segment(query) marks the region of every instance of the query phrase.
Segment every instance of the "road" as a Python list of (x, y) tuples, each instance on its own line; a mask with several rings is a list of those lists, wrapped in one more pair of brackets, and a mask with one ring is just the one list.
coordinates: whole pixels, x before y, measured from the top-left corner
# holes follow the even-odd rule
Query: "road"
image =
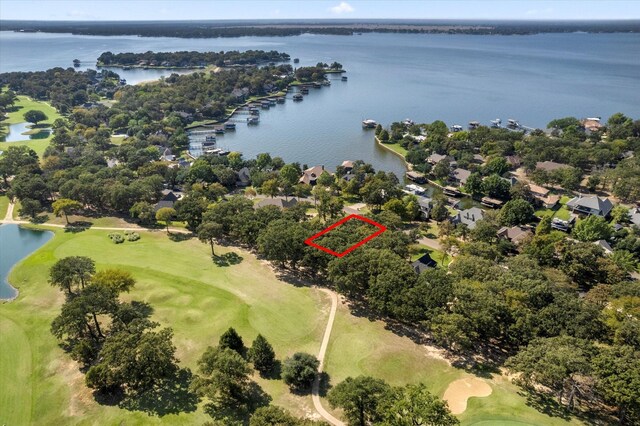
[(320, 361), (319, 370), (312, 387), (312, 398), (315, 409), (326, 421), (335, 426), (346, 426), (343, 422), (337, 419), (326, 410), (322, 405), (319, 393), (320, 387), (320, 378), (324, 368), (324, 360), (327, 348), (330, 338), (338, 304), (338, 298), (336, 293), (327, 289), (318, 287), (319, 290), (324, 292), (330, 296), (332, 304), (328, 321), (318, 355), (318, 360)]

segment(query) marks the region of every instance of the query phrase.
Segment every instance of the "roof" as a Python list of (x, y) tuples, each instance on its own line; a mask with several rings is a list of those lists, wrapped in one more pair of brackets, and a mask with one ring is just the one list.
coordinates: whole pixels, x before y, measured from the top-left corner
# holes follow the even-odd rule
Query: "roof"
[(516, 155), (509, 155), (511, 156), (507, 156), (506, 159), (507, 163), (514, 167), (518, 167), (520, 166), (522, 161), (520, 157)]
[(297, 204), (297, 198), (290, 198), (287, 200), (281, 197), (275, 197), (273, 198), (266, 198), (257, 203), (255, 207), (258, 208), (267, 206), (272, 205), (276, 206), (280, 208), (289, 208)]
[(461, 211), (452, 219), (456, 222), (464, 224), (470, 229), (474, 229), (477, 221), (483, 219), (484, 214), (483, 210), (477, 207), (472, 207), (472, 208)]
[(443, 160), (451, 161), (451, 157), (446, 155), (442, 155), (435, 153), (427, 157), (427, 161), (433, 163), (437, 163)]
[(309, 184), (317, 179), (324, 171), (324, 166), (318, 165), (307, 169), (303, 171), (303, 175), (299, 180), (300, 183), (304, 183)]
[(154, 205), (154, 212), (156, 212), (162, 208), (173, 208), (175, 201), (169, 200), (162, 200), (160, 201)]
[(543, 187), (538, 185), (533, 184), (529, 184), (529, 188), (532, 193), (542, 196), (545, 196), (550, 192), (549, 189)]
[(613, 253), (613, 249), (612, 248), (606, 240), (599, 240), (592, 243), (600, 247), (604, 250), (605, 254), (609, 254)]
[(573, 208), (579, 207), (593, 211), (598, 212), (603, 216), (607, 216), (613, 207), (613, 203), (607, 198), (602, 198), (595, 195), (591, 196), (583, 196), (579, 196), (574, 198), (567, 202), (567, 206)]
[(422, 173), (414, 171), (407, 171), (406, 174), (407, 177), (415, 179), (418, 178), (422, 178), (426, 176)]
[(551, 171), (570, 167), (569, 165), (558, 163), (551, 161), (546, 161), (542, 162), (537, 162), (536, 165), (536, 169), (548, 171)]
[(636, 208), (631, 210), (630, 211), (630, 219), (632, 223), (638, 226), (640, 226), (640, 208)]
[(452, 171), (452, 177), (457, 180), (464, 184), (467, 180), (471, 174), (472, 173), (468, 170), (460, 168), (457, 168)]
[(429, 253), (425, 253), (425, 254), (411, 264), (412, 267), (416, 273), (420, 273), (430, 268), (435, 268), (438, 263), (430, 257)]
[(342, 162), (341, 166), (345, 168), (353, 168), (354, 166), (354, 162), (350, 160), (346, 160)]
[(519, 242), (528, 235), (532, 234), (530, 231), (521, 227), (517, 226), (511, 227), (503, 227), (498, 230), (497, 235), (501, 237), (507, 238), (513, 242)]
[(419, 204), (421, 208), (425, 209), (430, 210), (432, 203), (432, 199), (427, 197), (419, 196), (417, 196), (418, 204)]
[(173, 202), (177, 201), (180, 197), (179, 195), (168, 189), (164, 189), (163, 191), (162, 189), (162, 195), (161, 200), (164, 201), (169, 201)]

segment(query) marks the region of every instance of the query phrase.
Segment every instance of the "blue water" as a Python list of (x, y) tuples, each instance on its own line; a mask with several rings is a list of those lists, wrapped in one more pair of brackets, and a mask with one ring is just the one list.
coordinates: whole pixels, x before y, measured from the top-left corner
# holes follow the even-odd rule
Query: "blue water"
[[(289, 37), (248, 37), (221, 39), (195, 39), (75, 36), (64, 34), (24, 34), (0, 32), (0, 71), (39, 70), (57, 66), (69, 67), (75, 57), (90, 65), (101, 52), (147, 51), (260, 49), (284, 51), (300, 59), (300, 66), (324, 62), (340, 61), (348, 72), (348, 81), (332, 80), (332, 86), (314, 90), (300, 103), (288, 102), (262, 112), (260, 124), (255, 126), (238, 125), (238, 130), (218, 137), (218, 147), (241, 151), (249, 158), (263, 151), (307, 165), (322, 164), (331, 169), (346, 159), (362, 159), (381, 169), (402, 173), (405, 165), (397, 156), (375, 145), (372, 134), (361, 129), (361, 121), (368, 117), (384, 124), (409, 118), (417, 122), (430, 122), (440, 118), (449, 124), (462, 124), (475, 119), (489, 125), (489, 120), (513, 118), (528, 126), (543, 127), (554, 118), (569, 116), (608, 116), (619, 111), (637, 119), (640, 115), (640, 34), (545, 34), (522, 36), (427, 35), (421, 34), (366, 34), (359, 36), (308, 35)], [(129, 83), (166, 75), (168, 71), (150, 70), (119, 71)]]
[(10, 271), (14, 265), (41, 247), (53, 237), (53, 233), (48, 231), (37, 231), (21, 228), (17, 225), (13, 224), (5, 224), (0, 226), (0, 300), (7, 299), (11, 299), (17, 297), (17, 290), (11, 286), (7, 280)]
[(24, 122), (22, 123), (11, 124), (5, 127), (5, 131), (7, 131), (7, 134), (3, 136), (0, 136), (0, 142), (12, 142), (37, 139), (42, 139), (46, 138), (50, 135), (51, 129), (47, 128), (43, 128), (37, 133), (30, 135), (23, 135), (22, 133), (33, 130), (27, 126), (31, 126), (32, 125), (29, 123)]

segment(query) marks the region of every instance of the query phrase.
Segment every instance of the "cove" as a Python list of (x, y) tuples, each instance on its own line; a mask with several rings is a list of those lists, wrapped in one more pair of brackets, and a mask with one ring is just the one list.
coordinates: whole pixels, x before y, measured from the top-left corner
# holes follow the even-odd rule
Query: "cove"
[(11, 270), (16, 264), (27, 257), (41, 247), (53, 237), (54, 233), (49, 231), (39, 231), (22, 228), (18, 225), (14, 224), (5, 224), (0, 226), (0, 300), (11, 300), (18, 296), (18, 290), (11, 286), (8, 281), (8, 277)]

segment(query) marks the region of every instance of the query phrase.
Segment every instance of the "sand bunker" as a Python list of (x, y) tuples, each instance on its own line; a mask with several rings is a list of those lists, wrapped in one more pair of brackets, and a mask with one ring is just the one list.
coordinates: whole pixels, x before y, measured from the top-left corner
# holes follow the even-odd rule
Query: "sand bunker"
[(445, 392), (443, 398), (448, 404), (450, 409), (453, 414), (460, 414), (466, 410), (468, 397), (484, 397), (489, 396), (492, 392), (490, 385), (484, 380), (474, 377), (469, 377), (451, 382)]

